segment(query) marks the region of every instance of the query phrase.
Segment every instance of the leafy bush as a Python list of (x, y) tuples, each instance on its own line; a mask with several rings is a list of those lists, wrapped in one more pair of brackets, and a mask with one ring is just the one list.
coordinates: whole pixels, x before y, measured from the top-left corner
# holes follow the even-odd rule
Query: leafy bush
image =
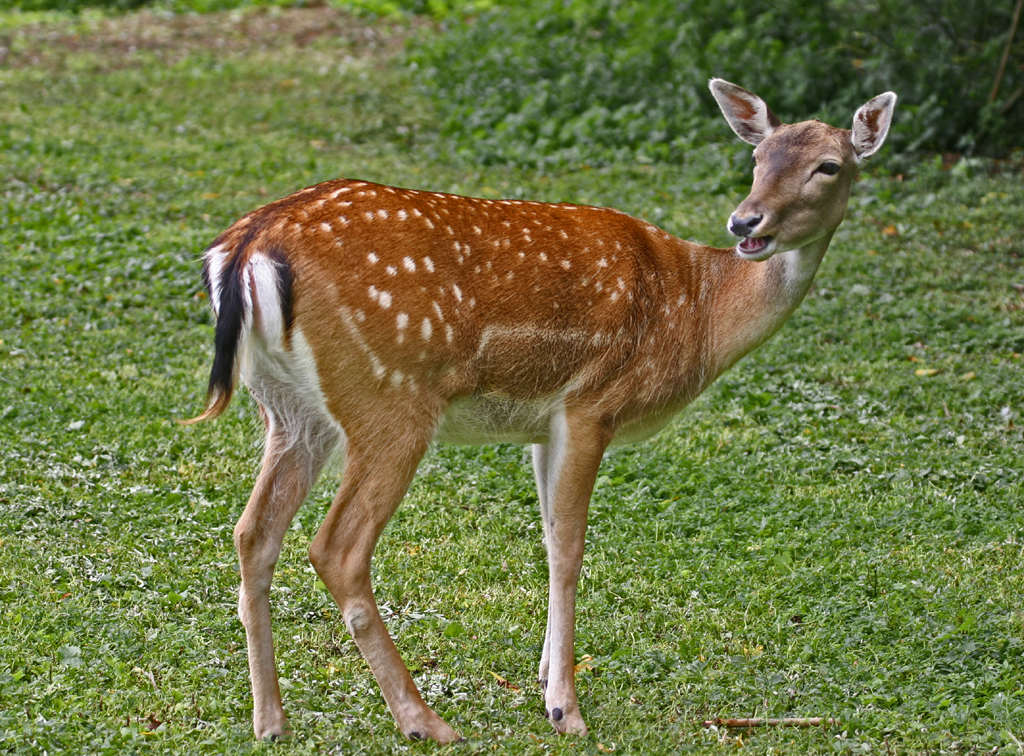
[(641, 4), (619, 0), (543, 0), (514, 7), (502, 7), (469, 21), (453, 24), (445, 36), (424, 40), (413, 56), (444, 111), (443, 129), (467, 155), (487, 161), (533, 164), (555, 161), (604, 161), (624, 157), (678, 160), (691, 145), (707, 138), (714, 117), (713, 134), (722, 134), (717, 109), (705, 86), (709, 76), (722, 76), (761, 94), (783, 119), (816, 116), (837, 124), (847, 124), (855, 108), (871, 97), (891, 88), (901, 97), (891, 143), (898, 152), (926, 150), (997, 154), (1024, 143), (1024, 107), (1013, 99), (1024, 79), (1021, 69), (1010, 65), (1000, 91), (1015, 93), (992, 106), (987, 102), (1009, 27), (1012, 2), (995, 4), (978, 0), (936, 0), (927, 3), (898, 0), (653, 0)]

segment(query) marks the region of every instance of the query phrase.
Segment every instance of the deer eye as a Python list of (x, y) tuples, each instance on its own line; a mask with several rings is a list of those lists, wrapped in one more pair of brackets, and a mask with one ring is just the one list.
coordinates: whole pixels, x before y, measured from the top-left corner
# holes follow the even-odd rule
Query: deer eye
[(816, 172), (831, 176), (837, 175), (841, 168), (840, 164), (832, 161), (826, 161), (819, 166)]

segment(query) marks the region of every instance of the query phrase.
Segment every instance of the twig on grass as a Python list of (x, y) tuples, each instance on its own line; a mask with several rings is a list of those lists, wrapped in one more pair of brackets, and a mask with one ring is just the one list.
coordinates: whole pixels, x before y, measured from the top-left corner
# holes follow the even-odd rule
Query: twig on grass
[(750, 728), (766, 726), (801, 727), (810, 727), (827, 726), (836, 724), (836, 720), (832, 718), (811, 717), (813, 718), (786, 718), (778, 719), (756, 718), (717, 718), (703, 722), (704, 727), (718, 726), (732, 728)]
[(1016, 32), (1024, 0), (1017, 0), (1014, 9), (1011, 24), (1006, 43), (1001, 59), (997, 75), (988, 99), (990, 104), (994, 103), (998, 94), (1005, 70), (1010, 54), (1014, 37)]

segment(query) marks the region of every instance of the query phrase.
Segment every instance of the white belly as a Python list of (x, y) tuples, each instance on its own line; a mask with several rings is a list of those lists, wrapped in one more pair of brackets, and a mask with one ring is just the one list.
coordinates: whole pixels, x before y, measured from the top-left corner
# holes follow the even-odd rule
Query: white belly
[(524, 402), (496, 395), (477, 395), (455, 400), (445, 414), (436, 436), (438, 442), (472, 445), (494, 443), (543, 443), (549, 436), (551, 418), (560, 403), (557, 397), (553, 397)]

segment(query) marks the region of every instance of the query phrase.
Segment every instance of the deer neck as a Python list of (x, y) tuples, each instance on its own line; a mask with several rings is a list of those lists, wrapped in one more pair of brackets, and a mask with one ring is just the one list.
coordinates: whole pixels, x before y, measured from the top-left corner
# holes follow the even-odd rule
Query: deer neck
[(799, 305), (808, 291), (832, 237), (831, 233), (800, 248), (778, 253), (763, 262), (753, 262), (731, 257), (720, 283), (707, 323), (709, 372), (716, 377), (777, 332)]

